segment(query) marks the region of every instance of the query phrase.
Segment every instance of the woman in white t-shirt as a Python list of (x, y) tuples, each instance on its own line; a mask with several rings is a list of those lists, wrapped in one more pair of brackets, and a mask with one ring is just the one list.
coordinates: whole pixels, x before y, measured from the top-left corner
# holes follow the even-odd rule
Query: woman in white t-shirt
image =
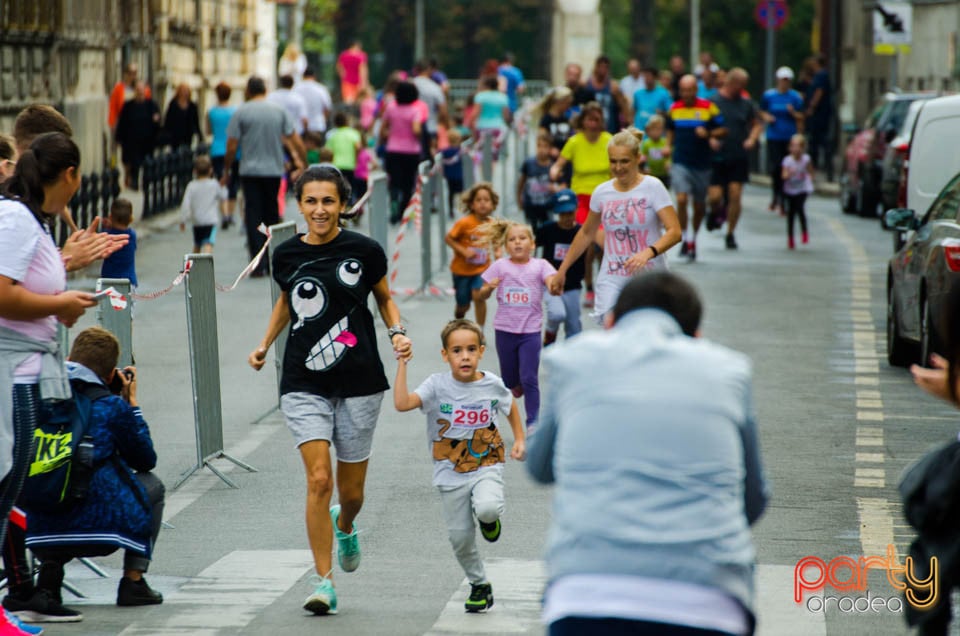
[(602, 223), (604, 254), (595, 284), (596, 297), (594, 315), (599, 322), (612, 308), (620, 291), (632, 275), (642, 271), (667, 267), (666, 251), (681, 241), (681, 230), (677, 214), (670, 195), (660, 180), (640, 172), (640, 143), (644, 134), (633, 127), (615, 134), (607, 145), (611, 173), (614, 178), (599, 185), (590, 198), (590, 213), (571, 245), (549, 287), (552, 294), (561, 294), (566, 272), (595, 239)]
[[(71, 396), (62, 357), (57, 345), (57, 322), (70, 326), (97, 301), (90, 293), (66, 290), (66, 273), (61, 255), (50, 234), (48, 225), (70, 201), (81, 182), (79, 149), (69, 137), (61, 133), (47, 133), (36, 138), (28, 150), (19, 157), (14, 174), (3, 183), (0, 199), (0, 386), (11, 393), (0, 397), (0, 543), (4, 538), (8, 515), (19, 493), (29, 464), (34, 430), (40, 414), (41, 399), (63, 399)], [(6, 619), (0, 613), (0, 634), (4, 633)]]

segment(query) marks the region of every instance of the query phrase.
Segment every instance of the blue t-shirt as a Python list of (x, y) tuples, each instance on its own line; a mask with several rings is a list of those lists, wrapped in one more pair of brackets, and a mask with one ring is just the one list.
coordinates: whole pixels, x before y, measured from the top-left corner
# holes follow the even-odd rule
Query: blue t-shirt
[(210, 149), (210, 157), (220, 157), (225, 156), (227, 147), (227, 127), (231, 117), (236, 110), (236, 107), (228, 106), (214, 106), (208, 112), (208, 117), (212, 132), (212, 139)]
[(697, 96), (704, 99), (713, 100), (718, 94), (718, 90), (716, 87), (712, 88), (707, 88), (705, 84), (701, 78), (697, 83), (698, 88), (697, 91)]
[(449, 182), (453, 181), (462, 183), (463, 179), (463, 174), (461, 154), (461, 148), (458, 146), (451, 146), (441, 151), (443, 159), (443, 171), (445, 179)]
[(136, 232), (132, 229), (119, 229), (109, 228), (104, 231), (109, 234), (126, 234), (129, 238), (129, 242), (123, 247), (109, 256), (102, 262), (100, 278), (128, 279), (135, 288), (138, 284), (135, 265), (135, 252), (137, 247)]
[(673, 101), (669, 92), (662, 86), (658, 83), (653, 89), (642, 88), (637, 90), (633, 96), (633, 106), (635, 114), (634, 121), (634, 126), (641, 131), (645, 129), (647, 123), (650, 117), (658, 113), (665, 115), (671, 108)]
[(524, 83), (524, 77), (521, 71), (516, 66), (501, 66), (498, 71), (498, 75), (503, 76), (506, 80), (507, 85), (506, 94), (511, 112), (515, 112), (518, 107), (517, 90), (520, 85)]
[(795, 90), (791, 89), (782, 93), (775, 89), (769, 89), (762, 94), (760, 109), (774, 116), (776, 121), (767, 125), (766, 136), (769, 141), (789, 141), (792, 136), (797, 133), (796, 121), (788, 110), (788, 105), (792, 106), (795, 112), (803, 112), (803, 97)]
[(498, 91), (492, 90), (486, 90), (477, 93), (474, 98), (474, 102), (479, 108), (479, 113), (476, 125), (478, 129), (483, 129), (502, 128), (507, 126), (503, 116), (503, 108), (508, 106), (508, 97), (504, 94)]

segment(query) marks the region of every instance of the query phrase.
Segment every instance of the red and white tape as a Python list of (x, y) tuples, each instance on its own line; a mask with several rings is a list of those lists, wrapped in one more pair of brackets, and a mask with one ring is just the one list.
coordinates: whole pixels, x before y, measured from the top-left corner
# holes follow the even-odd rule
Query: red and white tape
[(399, 271), (398, 262), (400, 255), (400, 248), (406, 234), (406, 229), (411, 219), (418, 217), (420, 213), (422, 192), (422, 180), (418, 179), (415, 191), (411, 198), (409, 203), (402, 216), (395, 241), (395, 248), (391, 258), (391, 266), (393, 270), (390, 275), (389, 282), (391, 289), (395, 282)]

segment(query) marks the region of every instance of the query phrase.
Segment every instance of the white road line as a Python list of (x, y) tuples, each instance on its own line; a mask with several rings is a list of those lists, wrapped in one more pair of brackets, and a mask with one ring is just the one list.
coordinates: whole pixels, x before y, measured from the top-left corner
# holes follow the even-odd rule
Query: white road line
[(855, 461), (859, 463), (884, 463), (885, 459), (884, 455), (881, 453), (875, 453), (857, 452), (855, 455)]
[[(196, 501), (214, 486), (223, 485), (222, 481), (206, 468), (191, 476), (177, 491), (167, 492), (164, 508), (164, 520), (168, 521)], [(252, 427), (249, 433), (238, 442), (227, 450), (228, 454), (240, 460), (244, 460), (255, 452), (269, 437), (280, 429), (280, 425), (263, 422)], [(224, 473), (230, 473), (239, 468), (234, 464), (225, 459), (217, 461), (217, 469)]]
[(794, 602), (794, 565), (761, 565), (756, 568), (755, 586), (757, 596), (755, 606), (758, 621), (756, 636), (826, 636), (826, 623), (824, 614), (809, 611), (805, 606)]
[(884, 421), (884, 415), (882, 411), (857, 411), (856, 415), (856, 419), (860, 421)]
[(157, 611), (141, 620), (134, 622), (121, 632), (121, 636), (142, 636), (158, 634), (181, 635), (214, 635), (225, 629), (233, 633), (247, 626), (264, 609), (289, 590), (314, 565), (310, 550), (261, 550), (231, 552), (186, 582), (173, 592), (165, 595), (165, 608), (171, 605), (177, 606), (173, 612)]
[(860, 538), (864, 556), (877, 555), (886, 555), (887, 546), (894, 543), (893, 518), (890, 508), (890, 503), (884, 498), (876, 498), (858, 497), (857, 501), (860, 524)]
[(487, 612), (472, 614), (465, 613), (464, 602), (470, 594), (470, 585), (465, 579), (451, 597), (432, 628), (427, 632), (427, 636), (485, 634), (543, 633), (543, 628), (540, 623), (541, 601), (546, 581), (543, 562), (534, 560), (506, 559), (485, 559), (487, 577), (493, 586), (494, 606)]

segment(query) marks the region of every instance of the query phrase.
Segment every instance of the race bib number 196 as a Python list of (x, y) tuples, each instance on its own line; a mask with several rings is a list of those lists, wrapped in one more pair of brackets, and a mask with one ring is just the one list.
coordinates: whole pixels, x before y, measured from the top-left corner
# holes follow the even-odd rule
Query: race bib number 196
[(530, 302), (530, 291), (524, 287), (506, 287), (503, 292), (502, 304), (518, 306), (523, 305), (528, 305)]

